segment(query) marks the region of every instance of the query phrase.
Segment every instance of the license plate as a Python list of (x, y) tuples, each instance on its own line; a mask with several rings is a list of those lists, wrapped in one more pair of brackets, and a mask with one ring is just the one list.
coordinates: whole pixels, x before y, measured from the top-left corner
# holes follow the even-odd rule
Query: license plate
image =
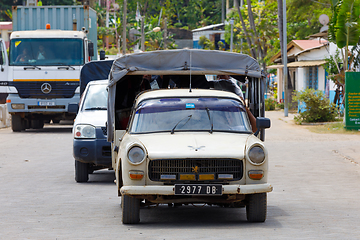
[(39, 100), (38, 105), (39, 106), (55, 106), (55, 102), (51, 101), (42, 101), (40, 102)]
[(222, 185), (220, 184), (175, 184), (175, 195), (222, 195)]

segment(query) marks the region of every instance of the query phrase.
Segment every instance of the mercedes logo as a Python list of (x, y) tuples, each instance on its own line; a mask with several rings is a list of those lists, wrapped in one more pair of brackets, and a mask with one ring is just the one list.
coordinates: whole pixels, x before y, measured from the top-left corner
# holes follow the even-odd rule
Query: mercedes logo
[(41, 86), (41, 91), (45, 94), (49, 94), (51, 92), (52, 88), (50, 84), (48, 83), (43, 83)]

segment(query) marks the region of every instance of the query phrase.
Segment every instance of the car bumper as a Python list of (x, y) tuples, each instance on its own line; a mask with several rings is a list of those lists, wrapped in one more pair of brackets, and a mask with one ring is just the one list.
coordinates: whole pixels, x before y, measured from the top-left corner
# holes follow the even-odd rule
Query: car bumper
[[(7, 99), (7, 100), (12, 102), (7, 103), (8, 113), (17, 113), (21, 112), (30, 113), (64, 113), (68, 112), (68, 108), (69, 104), (78, 104), (80, 99), (79, 94), (75, 94), (72, 98), (55, 98), (51, 99), (29, 98), (20, 98), (18, 94), (10, 94)], [(24, 104), (24, 108), (16, 109), (12, 108), (12, 104)]]
[[(174, 186), (123, 186), (120, 190), (122, 195), (175, 195), (175, 190)], [(239, 185), (222, 185), (223, 190), (223, 194), (251, 194), (258, 193), (271, 192), (273, 188), (270, 184), (266, 183), (262, 184)]]
[(111, 159), (111, 144), (105, 139), (73, 139), (73, 155), (75, 160), (86, 163), (94, 163), (95, 165), (99, 165), (107, 167), (111, 167), (112, 164)]

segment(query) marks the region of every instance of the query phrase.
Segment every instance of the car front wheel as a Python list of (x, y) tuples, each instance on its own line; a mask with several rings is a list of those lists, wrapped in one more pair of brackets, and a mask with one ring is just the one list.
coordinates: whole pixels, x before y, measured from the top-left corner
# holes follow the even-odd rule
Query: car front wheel
[(123, 224), (135, 224), (140, 222), (140, 200), (136, 198), (132, 197), (128, 195), (122, 195), (121, 198), (122, 216), (122, 220)]
[(89, 168), (89, 164), (87, 163), (83, 163), (75, 160), (75, 178), (76, 182), (87, 182), (88, 180)]
[(258, 194), (253, 194), (247, 195), (247, 201), (246, 210), (247, 220), (250, 222), (263, 222), (266, 220), (267, 206), (267, 194), (265, 193), (256, 193)]

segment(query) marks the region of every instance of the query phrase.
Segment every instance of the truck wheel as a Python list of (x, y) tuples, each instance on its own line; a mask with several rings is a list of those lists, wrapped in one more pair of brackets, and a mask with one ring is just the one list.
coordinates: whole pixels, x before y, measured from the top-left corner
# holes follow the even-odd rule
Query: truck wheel
[(88, 176), (89, 164), (87, 163), (83, 163), (75, 160), (75, 178), (76, 182), (87, 182), (88, 180)]
[(12, 115), (11, 120), (12, 131), (15, 132), (19, 132), (23, 129), (21, 116), (19, 115)]
[(140, 200), (136, 198), (132, 197), (128, 195), (122, 195), (121, 198), (122, 216), (122, 220), (123, 224), (135, 224), (140, 222)]
[(30, 125), (31, 123), (31, 128), (36, 129), (42, 129), (44, 125), (44, 121), (42, 120), (31, 120)]
[(267, 204), (267, 194), (265, 193), (256, 193), (258, 194), (253, 194), (247, 195), (247, 201), (246, 210), (247, 220), (250, 222), (263, 222), (266, 220)]

